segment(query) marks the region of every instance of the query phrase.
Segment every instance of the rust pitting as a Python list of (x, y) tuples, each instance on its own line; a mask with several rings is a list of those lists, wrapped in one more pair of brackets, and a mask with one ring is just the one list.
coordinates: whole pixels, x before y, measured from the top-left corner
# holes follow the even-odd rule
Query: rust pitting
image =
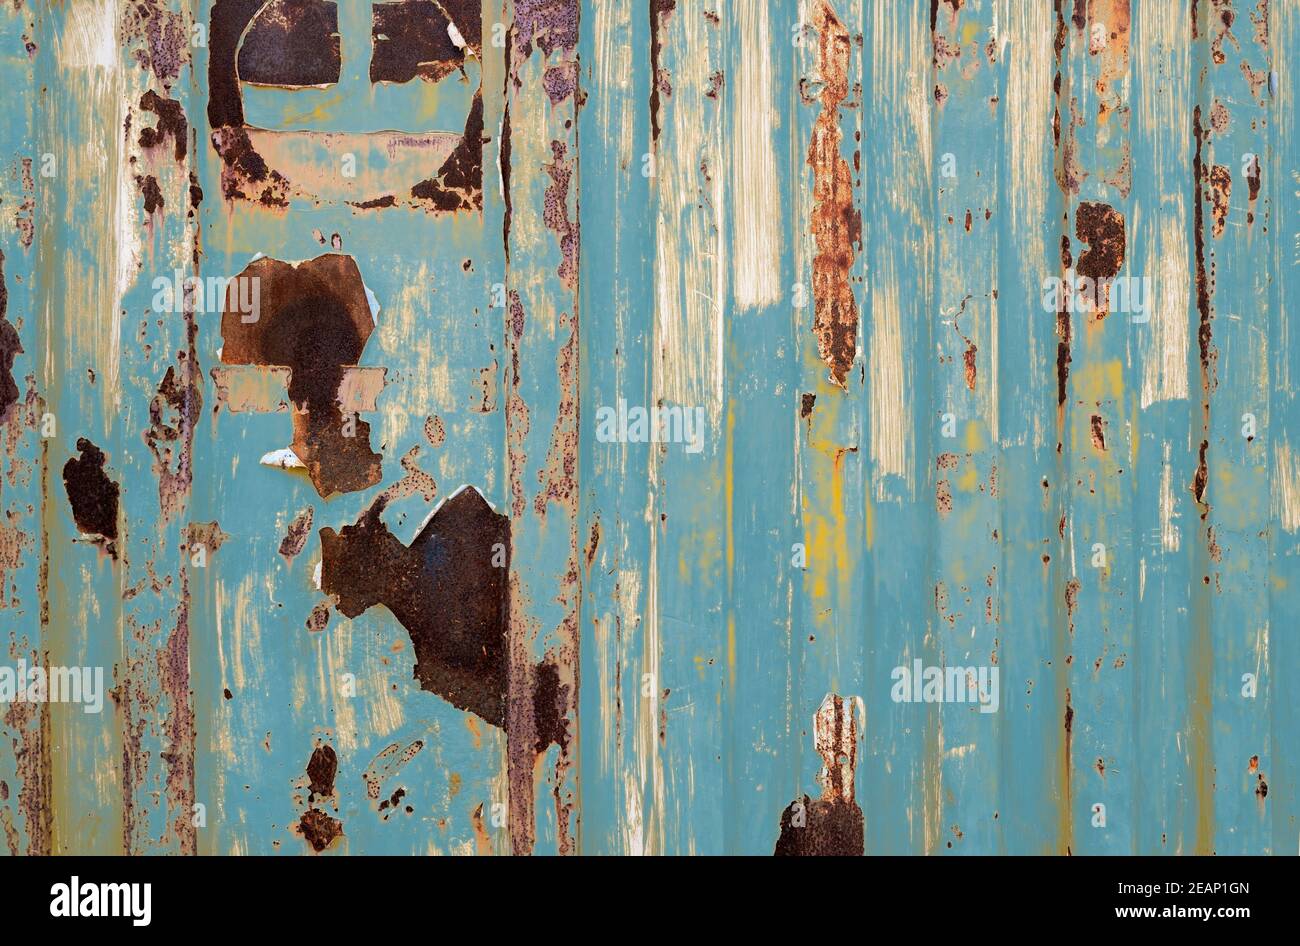
[(152, 72), (166, 89), (179, 76), (182, 65), (189, 61), (189, 38), (183, 13), (170, 9), (167, 0), (126, 0), (121, 6), (118, 41), (129, 50), (140, 67)]

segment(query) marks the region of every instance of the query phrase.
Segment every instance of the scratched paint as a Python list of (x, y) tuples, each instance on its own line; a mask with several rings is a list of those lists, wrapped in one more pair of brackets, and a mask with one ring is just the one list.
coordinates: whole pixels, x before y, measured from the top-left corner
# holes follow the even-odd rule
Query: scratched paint
[(1300, 286), (1300, 105), (1293, 89), (1300, 11), (1294, 0), (704, 0), (392, 0), (11, 0), (0, 8), (0, 523), (4, 667), (105, 669), (104, 711), (13, 695), (0, 706), (0, 828), (10, 854), (1289, 854), (1300, 841), (1300, 645), (1287, 627), (1300, 608), (1300, 364), (1288, 299)]

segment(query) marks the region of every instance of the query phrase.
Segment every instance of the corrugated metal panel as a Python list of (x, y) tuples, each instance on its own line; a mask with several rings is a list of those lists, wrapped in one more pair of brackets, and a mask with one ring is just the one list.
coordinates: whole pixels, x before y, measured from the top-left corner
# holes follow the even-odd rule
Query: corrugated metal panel
[[(834, 0), (708, 2), (181, 0), (16, 0), (0, 7), (3, 301), (1, 597), (9, 627), (0, 816), (10, 853), (1289, 853), (1297, 842), (1297, 569), (1300, 487), (1289, 290), (1300, 288), (1297, 108), (1289, 69), (1300, 33), (1295, 0)], [(43, 701), (17, 678), (67, 682), (62, 668), (88, 668), (79, 701)]]

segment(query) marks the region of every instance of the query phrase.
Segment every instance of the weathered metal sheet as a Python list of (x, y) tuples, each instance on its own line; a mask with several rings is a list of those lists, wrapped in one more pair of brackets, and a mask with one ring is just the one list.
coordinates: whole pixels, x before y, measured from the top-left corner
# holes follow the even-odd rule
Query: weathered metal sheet
[(1289, 626), (1300, 611), (1300, 423), (1290, 289), (1300, 290), (1300, 159), (1294, 77), (1300, 10), (1294, 0), (834, 0), (617, 3), (593, 0), (13, 0), (0, 6), (0, 424), (0, 592), (7, 656), (0, 664), (0, 821), (9, 853), (358, 854), (1290, 853), (1300, 841), (1300, 646)]

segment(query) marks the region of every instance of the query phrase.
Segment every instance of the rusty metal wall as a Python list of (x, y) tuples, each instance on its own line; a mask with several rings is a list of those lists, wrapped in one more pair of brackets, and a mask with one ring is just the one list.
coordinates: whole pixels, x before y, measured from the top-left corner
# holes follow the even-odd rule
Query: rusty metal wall
[(0, 5), (0, 511), (0, 727), (0, 822), (10, 854), (1292, 853), (1300, 841), (1299, 464), (1290, 289), (1300, 290), (1296, 0), (581, 0), (11, 0)]

